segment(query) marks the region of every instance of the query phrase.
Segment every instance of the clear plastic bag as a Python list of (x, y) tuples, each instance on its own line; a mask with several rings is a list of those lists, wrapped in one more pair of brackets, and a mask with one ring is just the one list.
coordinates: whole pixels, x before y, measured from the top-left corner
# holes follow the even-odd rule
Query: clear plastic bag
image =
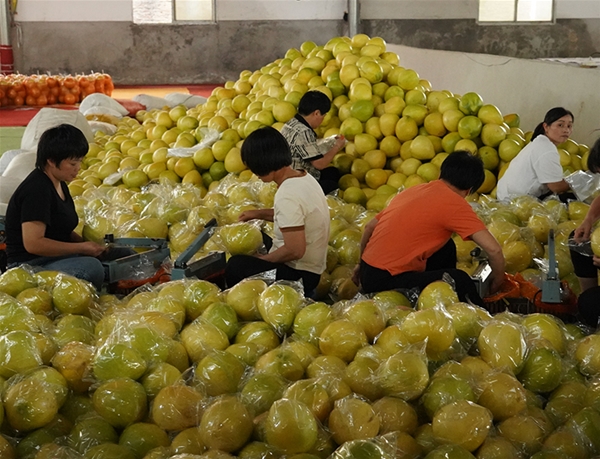
[(591, 245), (591, 241), (578, 242), (573, 238), (568, 238), (568, 246), (569, 250), (571, 250), (588, 257), (593, 257), (594, 255)]
[(196, 151), (198, 151), (204, 148), (209, 148), (220, 138), (221, 134), (218, 130), (205, 127), (201, 127), (203, 128), (199, 128), (202, 135), (202, 140), (195, 145), (191, 147), (187, 148), (169, 148), (168, 151), (167, 157), (176, 157), (180, 158), (185, 157), (192, 157)]
[(584, 171), (578, 170), (565, 177), (565, 180), (580, 201), (585, 201), (592, 197), (595, 191), (597, 191), (600, 187), (600, 175)]

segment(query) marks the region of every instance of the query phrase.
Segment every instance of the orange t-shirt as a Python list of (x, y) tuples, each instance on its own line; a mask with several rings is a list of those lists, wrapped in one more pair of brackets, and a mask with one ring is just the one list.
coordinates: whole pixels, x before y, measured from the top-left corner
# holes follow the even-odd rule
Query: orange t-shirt
[(388, 271), (393, 275), (411, 271), (424, 272), (428, 258), (446, 244), (454, 232), (465, 239), (486, 227), (466, 200), (452, 190), (440, 179), (413, 187), (399, 193), (382, 212), (376, 216), (378, 222), (361, 258), (371, 266)]

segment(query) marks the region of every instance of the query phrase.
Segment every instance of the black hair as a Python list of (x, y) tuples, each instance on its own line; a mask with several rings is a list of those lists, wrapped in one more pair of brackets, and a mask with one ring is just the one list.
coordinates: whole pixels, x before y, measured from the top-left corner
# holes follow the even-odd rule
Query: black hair
[(440, 179), (445, 181), (460, 190), (472, 192), (476, 191), (483, 183), (485, 178), (484, 167), (481, 158), (473, 155), (467, 151), (459, 150), (450, 154), (442, 163), (440, 173)]
[(70, 124), (62, 124), (47, 130), (42, 134), (38, 143), (35, 167), (40, 170), (44, 170), (49, 160), (58, 167), (63, 160), (84, 158), (90, 148), (88, 142), (82, 131)]
[(600, 173), (600, 138), (598, 138), (590, 149), (589, 154), (587, 160), (587, 166), (588, 170), (594, 173)]
[(572, 112), (562, 107), (554, 107), (547, 112), (544, 118), (543, 122), (539, 123), (534, 130), (532, 135), (531, 140), (533, 140), (540, 135), (545, 133), (544, 124), (550, 125), (559, 119), (567, 115), (571, 116), (572, 121), (574, 121), (574, 117)]
[(298, 113), (303, 116), (309, 115), (318, 109), (323, 116), (328, 113), (331, 107), (331, 102), (328, 96), (322, 92), (313, 90), (305, 93), (302, 97), (299, 103), (298, 109)]
[(267, 126), (254, 131), (244, 140), (241, 150), (241, 158), (245, 165), (257, 176), (264, 176), (270, 173), (291, 165), (292, 162), (290, 148), (286, 140), (280, 132), (274, 128)]

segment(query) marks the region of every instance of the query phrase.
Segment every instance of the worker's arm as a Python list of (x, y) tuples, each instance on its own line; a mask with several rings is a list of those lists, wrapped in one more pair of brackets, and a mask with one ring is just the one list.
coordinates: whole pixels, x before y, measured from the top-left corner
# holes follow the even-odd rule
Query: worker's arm
[(282, 263), (297, 260), (303, 257), (306, 249), (306, 243), (304, 226), (293, 227), (281, 228), (284, 244), (272, 252), (265, 255), (257, 255), (257, 257), (270, 262), (277, 263)]
[(73, 231), (71, 234), (71, 241), (74, 242), (84, 242), (84, 240), (82, 236), (77, 233)]
[(556, 182), (547, 183), (546, 186), (548, 186), (549, 190), (553, 192), (554, 193), (560, 193), (568, 191), (570, 188), (569, 184), (563, 179), (563, 180)]
[(329, 150), (321, 157), (310, 162), (317, 169), (321, 170), (329, 166), (334, 157), (345, 145), (345, 140), (344, 136), (336, 136), (336, 142), (333, 147)]
[(274, 209), (259, 209), (243, 211), (238, 217), (238, 221), (243, 222), (255, 219), (258, 219), (272, 222), (274, 218)]
[[(361, 238), (360, 245), (360, 256), (359, 260), (362, 259), (362, 255), (371, 237), (378, 222), (377, 218), (374, 218), (366, 224)], [(352, 274), (352, 279), (355, 284), (359, 286), (360, 278), (360, 261), (355, 267)]]
[(105, 249), (105, 247), (92, 241), (72, 242), (64, 242), (51, 239), (45, 237), (46, 224), (40, 221), (30, 221), (22, 224), (23, 243), (26, 251), (33, 255), (49, 257), (76, 255), (99, 256)]
[(594, 224), (600, 217), (600, 195), (593, 200), (586, 216), (578, 228), (575, 229), (574, 236), (576, 242), (583, 242), (589, 240), (592, 228)]
[(492, 275), (491, 293), (497, 292), (503, 284), (505, 273), (505, 260), (503, 255), (501, 246), (492, 234), (487, 229), (478, 231), (471, 236), (471, 239), (483, 249), (487, 253), (489, 262), (492, 269)]

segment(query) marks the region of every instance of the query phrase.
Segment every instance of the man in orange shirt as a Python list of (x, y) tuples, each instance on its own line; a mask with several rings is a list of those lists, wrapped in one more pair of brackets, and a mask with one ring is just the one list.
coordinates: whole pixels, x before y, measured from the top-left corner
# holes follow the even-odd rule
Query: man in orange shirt
[(441, 165), (440, 179), (404, 190), (395, 197), (386, 208), (367, 224), (361, 242), (361, 262), (355, 273), (355, 280), (359, 280), (364, 292), (368, 293), (400, 288), (423, 288), (430, 283), (442, 279), (445, 272), (452, 277), (460, 301), (469, 301), (482, 306), (483, 302), (474, 283), (468, 274), (456, 268), (456, 248), (451, 236), (456, 233), (464, 239), (472, 239), (487, 253), (492, 270), (491, 292), (497, 291), (503, 282), (505, 262), (500, 245), (479, 218), (465, 198), (468, 194), (478, 189), (484, 179), (484, 170), (481, 160), (465, 151), (458, 151), (449, 155)]

